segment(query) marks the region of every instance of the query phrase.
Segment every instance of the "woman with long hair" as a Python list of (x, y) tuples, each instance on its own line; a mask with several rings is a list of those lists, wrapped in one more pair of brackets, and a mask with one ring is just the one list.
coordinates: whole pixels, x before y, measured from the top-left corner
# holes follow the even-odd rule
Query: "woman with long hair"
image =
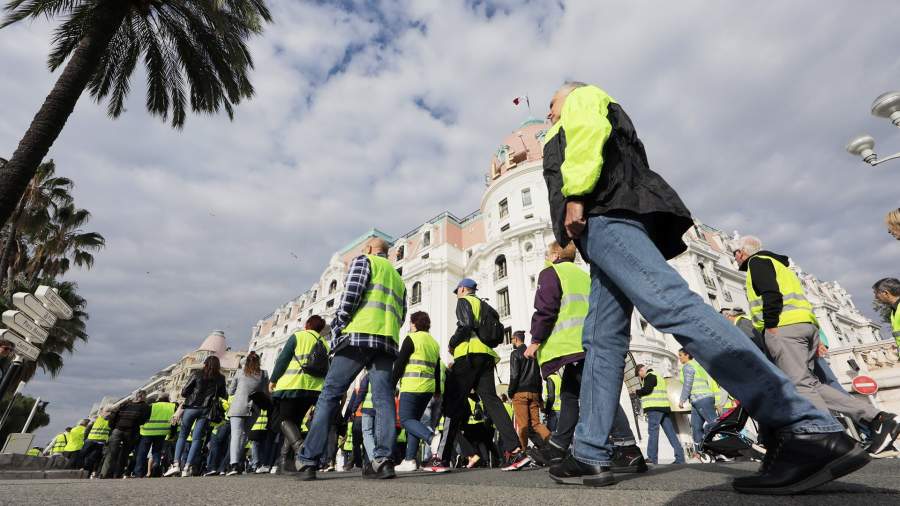
[(894, 209), (888, 212), (885, 219), (888, 231), (895, 239), (900, 240), (900, 208)]
[[(205, 359), (203, 368), (194, 372), (188, 382), (182, 390), (181, 395), (183, 399), (183, 411), (181, 417), (181, 428), (175, 450), (175, 460), (171, 468), (164, 475), (171, 476), (181, 473), (181, 476), (190, 476), (198, 459), (203, 442), (203, 437), (212, 407), (226, 397), (226, 390), (225, 379), (220, 370), (220, 361), (215, 355), (211, 355)], [(182, 452), (189, 432), (192, 432), (192, 440), (185, 464)]]
[(260, 392), (267, 392), (268, 381), (268, 375), (260, 366), (260, 356), (252, 351), (245, 357), (243, 369), (238, 371), (231, 382), (228, 393), (231, 397), (231, 402), (228, 412), (231, 427), (230, 440), (230, 465), (227, 475), (232, 476), (243, 472), (240, 465), (243, 461), (243, 452), (246, 442), (246, 435), (249, 429), (248, 423), (251, 419), (251, 397)]

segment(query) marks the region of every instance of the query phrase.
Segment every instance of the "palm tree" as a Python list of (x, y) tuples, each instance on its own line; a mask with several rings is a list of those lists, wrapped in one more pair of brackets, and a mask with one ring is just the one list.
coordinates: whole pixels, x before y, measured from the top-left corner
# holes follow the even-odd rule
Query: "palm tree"
[(105, 246), (105, 239), (101, 234), (94, 232), (85, 232), (81, 229), (90, 219), (90, 212), (84, 209), (79, 209), (71, 203), (55, 209), (47, 223), (33, 240), (33, 252), (24, 271), (30, 283), (39, 278), (54, 279), (66, 273), (72, 264), (89, 269), (93, 266), (94, 258), (91, 251), (98, 251)]
[[(22, 239), (22, 235), (33, 235), (39, 232), (50, 219), (50, 213), (55, 213), (59, 207), (72, 202), (71, 190), (73, 186), (71, 179), (55, 176), (55, 163), (51, 160), (39, 165), (35, 175), (28, 185), (14, 212), (13, 216), (5, 229), (3, 248), (0, 252), (0, 287), (6, 277), (11, 276), (7, 269), (14, 270), (23, 258), (25, 243)], [(0, 170), (5, 164), (7, 160), (0, 159)]]
[(180, 129), (184, 124), (188, 101), (193, 112), (215, 113), (223, 109), (233, 119), (233, 106), (255, 93), (247, 75), (254, 66), (245, 41), (262, 31), (263, 23), (272, 20), (265, 0), (8, 0), (0, 29), (29, 18), (63, 18), (62, 24), (55, 31), (48, 65), (52, 72), (68, 62), (5, 167), (0, 170), (0, 227), (7, 222), (39, 165), (60, 133), (85, 88), (98, 101), (108, 97), (107, 113), (115, 119), (124, 111), (124, 102), (130, 90), (130, 80), (139, 60), (143, 60), (147, 75), (146, 106), (150, 113), (167, 119), (171, 113), (171, 126)]

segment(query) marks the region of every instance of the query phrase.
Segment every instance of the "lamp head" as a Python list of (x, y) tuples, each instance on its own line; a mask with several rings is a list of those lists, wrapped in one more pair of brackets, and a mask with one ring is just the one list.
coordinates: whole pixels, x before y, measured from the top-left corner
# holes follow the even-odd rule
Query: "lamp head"
[(894, 125), (900, 127), (900, 91), (893, 91), (884, 93), (875, 99), (872, 104), (871, 112), (874, 116), (886, 118), (890, 119)]
[(877, 159), (877, 156), (874, 151), (875, 139), (868, 135), (860, 135), (849, 142), (845, 149), (851, 154), (862, 157), (864, 162), (871, 163)]

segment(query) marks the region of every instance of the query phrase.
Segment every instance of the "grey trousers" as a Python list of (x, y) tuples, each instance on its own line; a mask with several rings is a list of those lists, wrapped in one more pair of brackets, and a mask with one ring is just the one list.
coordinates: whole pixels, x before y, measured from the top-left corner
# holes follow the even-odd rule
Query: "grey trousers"
[(765, 332), (765, 343), (774, 362), (794, 383), (799, 394), (810, 401), (819, 409), (827, 412), (829, 410), (844, 414), (857, 423), (861, 421), (868, 422), (875, 418), (879, 412), (869, 401), (853, 396), (827, 385), (822, 384), (813, 373), (819, 341), (818, 328), (813, 324), (803, 323), (779, 327), (776, 334)]

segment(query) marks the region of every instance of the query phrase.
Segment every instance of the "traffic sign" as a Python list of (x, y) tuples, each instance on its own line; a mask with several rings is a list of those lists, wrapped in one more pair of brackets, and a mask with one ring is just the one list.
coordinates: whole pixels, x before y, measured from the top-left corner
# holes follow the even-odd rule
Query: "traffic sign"
[(61, 319), (67, 320), (73, 317), (74, 313), (72, 308), (49, 286), (41, 285), (35, 292), (35, 296), (49, 309)]
[(28, 342), (13, 331), (6, 329), (0, 329), (0, 339), (7, 339), (15, 345), (15, 353), (33, 361), (37, 360), (38, 356), (40, 352), (39, 348)]
[(852, 387), (855, 392), (864, 395), (874, 395), (878, 390), (878, 384), (872, 377), (864, 375), (858, 375), (852, 381)]
[(45, 306), (32, 294), (24, 292), (20, 292), (13, 295), (13, 304), (40, 325), (45, 328), (50, 328), (57, 322), (57, 316)]
[(20, 311), (8, 310), (2, 313), (2, 322), (18, 334), (27, 338), (35, 344), (40, 344), (46, 341), (48, 335), (48, 331), (38, 325), (24, 313)]

